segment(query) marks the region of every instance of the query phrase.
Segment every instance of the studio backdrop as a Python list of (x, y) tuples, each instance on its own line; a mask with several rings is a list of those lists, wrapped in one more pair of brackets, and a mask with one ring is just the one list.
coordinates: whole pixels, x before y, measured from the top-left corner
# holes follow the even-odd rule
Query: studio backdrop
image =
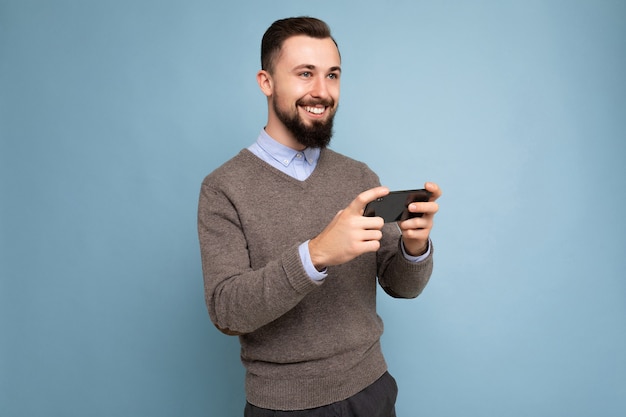
[(420, 188), (426, 180), (437, 182), (444, 191), (434, 229), (435, 270), (427, 289), (416, 300), (396, 300), (379, 295), (379, 312), (385, 323), (383, 348), (399, 387), (398, 416), (525, 416), (614, 417), (626, 415), (626, 136), (626, 2), (605, 0), (457, 1), (319, 1), (314, 3), (194, 0), (158, 1), (0, 0), (0, 415), (9, 417), (155, 416), (241, 416), (245, 400), (238, 341), (215, 330), (205, 308), (196, 223), (198, 193), (203, 177), (256, 139), (266, 120), (266, 102), (256, 83), (261, 35), (275, 19), (308, 14), (329, 22), (342, 54), (342, 92), (331, 148), (368, 164), (391, 189)]

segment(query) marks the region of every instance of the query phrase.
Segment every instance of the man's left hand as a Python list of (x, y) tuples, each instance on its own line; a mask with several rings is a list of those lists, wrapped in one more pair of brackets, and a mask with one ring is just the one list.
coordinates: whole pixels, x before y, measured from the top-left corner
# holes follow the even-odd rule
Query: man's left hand
[(442, 195), (442, 191), (437, 184), (430, 182), (426, 182), (424, 188), (432, 193), (432, 195), (428, 202), (419, 202), (411, 203), (408, 208), (410, 212), (417, 213), (423, 213), (422, 217), (415, 217), (398, 223), (401, 230), (405, 250), (409, 256), (418, 256), (423, 254), (427, 251), (430, 233), (433, 226), (435, 214), (438, 212), (439, 206), (436, 200)]

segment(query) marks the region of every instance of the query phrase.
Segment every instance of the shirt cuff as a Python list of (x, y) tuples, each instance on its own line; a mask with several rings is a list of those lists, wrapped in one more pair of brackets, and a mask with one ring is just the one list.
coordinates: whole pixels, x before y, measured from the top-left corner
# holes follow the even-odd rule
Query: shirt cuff
[(316, 269), (312, 262), (308, 246), (309, 240), (301, 244), (298, 249), (299, 249), (300, 258), (305, 271), (311, 280), (316, 281), (321, 281), (327, 277), (327, 270), (325, 269), (321, 272)]
[(408, 254), (405, 249), (404, 244), (405, 243), (401, 242), (401, 246), (403, 255), (407, 260), (411, 262), (416, 263), (420, 262), (424, 260), (430, 255), (431, 251), (431, 241), (429, 238), (426, 252), (424, 254), (417, 256), (413, 256)]

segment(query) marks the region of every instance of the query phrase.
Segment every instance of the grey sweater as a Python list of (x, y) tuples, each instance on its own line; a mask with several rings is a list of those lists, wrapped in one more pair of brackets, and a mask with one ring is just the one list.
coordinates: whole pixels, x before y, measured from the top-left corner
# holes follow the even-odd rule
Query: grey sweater
[(383, 374), (387, 368), (379, 343), (384, 324), (376, 311), (376, 276), (385, 291), (395, 297), (414, 298), (424, 289), (432, 270), (432, 257), (418, 263), (411, 263), (402, 256), (399, 247), (399, 231), (393, 223), (384, 226), (381, 248), (377, 253), (365, 254), (345, 264), (328, 268), (328, 276), (320, 283), (308, 278), (300, 259), (297, 246), (321, 232), (339, 210), (343, 209), (362, 191), (379, 185), (378, 177), (364, 164), (327, 149), (322, 151), (315, 171), (304, 181), (297, 180), (272, 167), (245, 149), (207, 176), (202, 183), (198, 213), (198, 224), (207, 307), (213, 323), (225, 333), (240, 335), (241, 359), (246, 369), (246, 395), (249, 402), (259, 407), (280, 410), (293, 410), (317, 407), (345, 399), (365, 388)]

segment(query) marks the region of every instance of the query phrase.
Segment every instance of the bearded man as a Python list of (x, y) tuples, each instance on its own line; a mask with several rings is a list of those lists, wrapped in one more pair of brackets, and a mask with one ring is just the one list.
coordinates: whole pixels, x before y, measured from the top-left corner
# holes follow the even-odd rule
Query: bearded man
[(338, 48), (326, 23), (314, 18), (302, 17), (277, 20), (264, 34), (261, 47), (261, 68), (256, 79), (268, 102), (268, 120), (257, 141), (208, 175), (202, 183), (198, 211), (198, 226), (207, 306), (211, 320), (222, 333), (239, 336), (242, 362), (246, 369), (246, 401), (244, 416), (330, 416), (395, 417), (396, 382), (389, 373), (379, 344), (384, 325), (376, 310), (377, 280), (384, 291), (394, 297), (413, 298), (420, 294), (432, 273), (432, 245), (429, 237), (441, 192), (435, 183), (424, 184), (433, 195), (429, 202), (410, 204), (409, 211), (425, 214), (396, 224), (384, 222), (382, 218), (362, 216), (367, 203), (388, 194), (389, 190), (381, 186), (377, 175), (364, 164), (329, 149), (340, 94), (341, 60)]

